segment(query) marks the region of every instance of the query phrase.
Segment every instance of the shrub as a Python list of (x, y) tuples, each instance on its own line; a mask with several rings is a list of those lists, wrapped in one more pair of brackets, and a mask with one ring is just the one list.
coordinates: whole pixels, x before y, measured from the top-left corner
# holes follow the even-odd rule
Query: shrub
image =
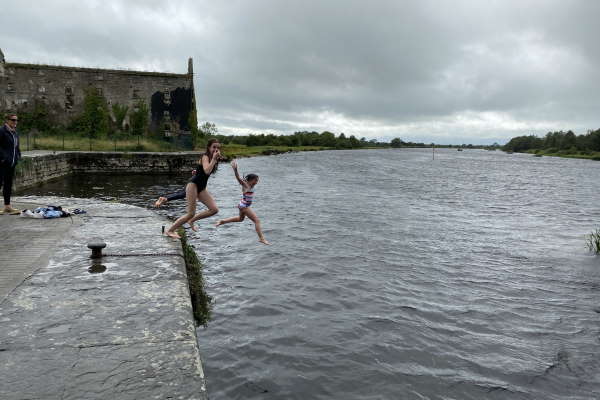
[(588, 235), (586, 235), (586, 244), (590, 252), (594, 252), (596, 254), (600, 254), (600, 228), (599, 228), (595, 231)]

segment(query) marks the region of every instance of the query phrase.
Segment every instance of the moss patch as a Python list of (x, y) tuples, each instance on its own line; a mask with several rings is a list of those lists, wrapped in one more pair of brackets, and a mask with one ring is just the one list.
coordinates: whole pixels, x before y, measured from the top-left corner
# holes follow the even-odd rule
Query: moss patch
[(181, 228), (178, 232), (181, 237), (181, 241), (186, 267), (189, 287), (194, 317), (196, 324), (206, 326), (211, 319), (212, 309), (212, 297), (207, 294), (205, 290), (205, 285), (203, 277), (203, 266), (191, 245), (189, 245), (185, 231)]

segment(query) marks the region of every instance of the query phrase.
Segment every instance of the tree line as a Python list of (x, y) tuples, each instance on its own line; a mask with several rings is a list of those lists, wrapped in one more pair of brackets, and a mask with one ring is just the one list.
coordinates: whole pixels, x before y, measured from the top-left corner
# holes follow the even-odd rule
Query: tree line
[(539, 137), (535, 135), (520, 136), (512, 138), (502, 149), (505, 151), (522, 152), (541, 150), (550, 153), (556, 153), (560, 152), (567, 153), (590, 152), (600, 152), (600, 129), (594, 130), (588, 130), (585, 134), (577, 135), (571, 130), (566, 132), (562, 131), (549, 132), (543, 137)]
[(343, 132), (338, 135), (328, 131), (324, 131), (320, 133), (315, 131), (300, 131), (287, 135), (266, 134), (262, 133), (258, 134), (240, 135), (225, 135), (219, 134), (216, 125), (206, 121), (198, 130), (199, 141), (204, 140), (209, 137), (217, 137), (222, 144), (235, 144), (247, 146), (276, 146), (299, 147), (311, 146), (332, 148), (339, 149), (353, 149), (369, 147), (388, 147), (391, 145), (386, 142), (380, 142), (375, 139), (368, 140), (364, 137), (358, 139), (354, 135), (346, 136)]
[[(209, 137), (216, 137), (221, 142), (225, 144), (235, 144), (249, 146), (286, 146), (290, 147), (313, 146), (340, 149), (375, 148), (425, 147), (430, 147), (433, 145), (420, 142), (406, 142), (398, 138), (394, 138), (390, 142), (380, 141), (373, 139), (368, 140), (364, 137), (358, 138), (353, 135), (347, 136), (343, 133), (337, 135), (329, 131), (318, 132), (314, 131), (299, 131), (289, 135), (263, 134), (237, 135), (222, 135), (218, 133), (218, 129), (214, 123), (207, 122), (200, 126), (197, 132), (198, 136), (197, 141), (202, 141)], [(475, 147), (472, 145), (447, 145), (439, 147)]]

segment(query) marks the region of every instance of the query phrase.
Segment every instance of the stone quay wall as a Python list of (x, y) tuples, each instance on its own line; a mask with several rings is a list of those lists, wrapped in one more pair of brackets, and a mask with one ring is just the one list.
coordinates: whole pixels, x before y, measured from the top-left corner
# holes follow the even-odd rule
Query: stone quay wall
[(198, 162), (201, 153), (197, 152), (162, 153), (150, 153), (136, 152), (132, 153), (114, 152), (40, 152), (42, 153), (26, 154), (18, 164), (15, 179), (15, 189), (24, 189), (54, 179), (60, 178), (71, 173), (138, 173), (161, 174), (175, 174), (185, 172), (189, 173)]
[[(117, 400), (162, 399), (206, 400), (208, 396), (199, 350), (185, 263), (180, 242), (161, 235), (161, 228), (167, 221), (153, 212), (139, 207), (90, 199), (50, 197), (29, 197), (37, 204), (59, 204), (71, 208), (84, 208), (88, 213), (73, 217), (63, 229), (54, 225), (64, 221), (31, 219), (9, 223), (10, 217), (2, 218), (8, 242), (30, 243), (31, 237), (45, 233), (52, 242), (48, 244), (47, 260), (36, 261), (23, 252), (16, 252), (13, 264), (32, 264), (33, 271), (24, 271), (23, 278), (0, 304), (0, 400), (40, 399)], [(103, 240), (107, 246), (102, 259), (91, 259), (87, 243)], [(33, 245), (33, 253), (40, 250)], [(65, 230), (59, 238), (58, 231)]]

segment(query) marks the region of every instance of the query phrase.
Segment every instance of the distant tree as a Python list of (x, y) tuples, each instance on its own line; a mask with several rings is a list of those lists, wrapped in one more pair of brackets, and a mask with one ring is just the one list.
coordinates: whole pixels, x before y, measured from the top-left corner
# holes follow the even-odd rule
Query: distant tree
[(544, 140), (533, 135), (527, 136), (521, 136), (512, 138), (502, 149), (506, 151), (523, 152), (528, 150), (537, 149), (541, 148), (544, 142)]
[(336, 144), (336, 148), (341, 149), (347, 149), (351, 148), (351, 145), (349, 141), (346, 137), (344, 133), (340, 133), (340, 134), (337, 139)]
[(395, 138), (391, 140), (390, 145), (393, 148), (398, 148), (402, 147), (403, 143), (403, 141), (399, 138)]
[(259, 140), (257, 136), (252, 134), (251, 134), (247, 136), (246, 145), (249, 146), (258, 146), (259, 144)]
[(327, 147), (335, 147), (336, 143), (336, 138), (334, 133), (327, 131), (325, 131), (320, 134), (319, 141), (319, 145)]
[(199, 131), (200, 136), (204, 138), (212, 137), (217, 135), (218, 134), (218, 130), (215, 124), (207, 121), (208, 122), (206, 122), (200, 126)]
[(102, 95), (98, 93), (97, 89), (93, 87), (88, 87), (85, 92), (82, 120), (82, 127), (89, 138), (96, 138), (107, 134), (109, 125), (109, 116), (108, 107), (105, 99)]
[(576, 137), (574, 133), (570, 130), (564, 134), (561, 141), (560, 142), (560, 148), (564, 150), (569, 149), (570, 149), (576, 146)]
[(139, 100), (135, 106), (132, 113), (130, 115), (130, 125), (131, 133), (139, 137), (143, 135), (147, 132), (149, 121), (148, 115), (150, 110), (144, 100)]
[(129, 108), (128, 106), (119, 104), (120, 103), (115, 103), (111, 106), (114, 119), (114, 125), (116, 132), (121, 132), (124, 128), (124, 121), (127, 115)]
[(361, 144), (359, 140), (353, 135), (351, 135), (348, 139), (348, 141), (350, 145), (351, 148), (357, 148), (361, 147)]
[(595, 131), (590, 131), (588, 134), (588, 145), (590, 150), (595, 151), (600, 151), (600, 129), (599, 129)]
[(19, 128), (21, 131), (28, 132), (35, 129), (40, 132), (48, 132), (56, 123), (52, 120), (50, 111), (48, 105), (42, 100), (35, 99), (33, 103), (19, 108), (18, 111), (20, 119)]

